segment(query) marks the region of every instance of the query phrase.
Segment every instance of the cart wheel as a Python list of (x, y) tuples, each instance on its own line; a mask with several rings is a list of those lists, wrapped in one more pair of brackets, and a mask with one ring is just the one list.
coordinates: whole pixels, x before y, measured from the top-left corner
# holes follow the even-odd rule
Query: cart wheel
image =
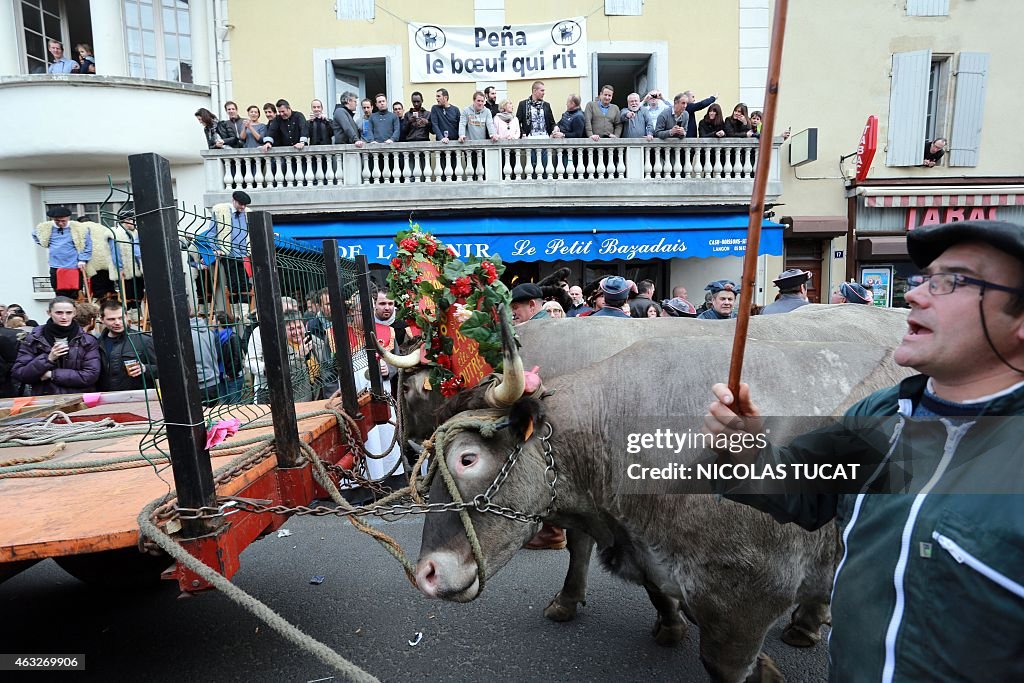
[(93, 586), (108, 588), (125, 588), (150, 589), (160, 585), (162, 571), (172, 564), (173, 560), (165, 554), (158, 556), (141, 553), (135, 547), (116, 550), (67, 556), (54, 558), (57, 564), (65, 571), (80, 580)]

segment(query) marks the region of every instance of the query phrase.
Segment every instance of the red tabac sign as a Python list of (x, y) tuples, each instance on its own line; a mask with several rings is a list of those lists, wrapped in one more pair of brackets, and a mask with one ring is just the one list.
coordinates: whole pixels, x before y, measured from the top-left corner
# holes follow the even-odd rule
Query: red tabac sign
[(873, 158), (877, 149), (878, 133), (878, 120), (876, 116), (872, 115), (868, 117), (857, 149), (856, 160), (856, 172), (855, 179), (859, 182), (865, 180), (870, 169)]

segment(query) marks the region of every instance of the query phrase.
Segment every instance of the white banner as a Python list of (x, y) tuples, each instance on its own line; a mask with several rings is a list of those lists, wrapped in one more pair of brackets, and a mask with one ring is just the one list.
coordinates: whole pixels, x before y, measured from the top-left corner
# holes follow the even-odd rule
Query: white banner
[(583, 16), (548, 23), (474, 27), (409, 24), (410, 82), (458, 82), (528, 80), (584, 76), (587, 71), (586, 21)]

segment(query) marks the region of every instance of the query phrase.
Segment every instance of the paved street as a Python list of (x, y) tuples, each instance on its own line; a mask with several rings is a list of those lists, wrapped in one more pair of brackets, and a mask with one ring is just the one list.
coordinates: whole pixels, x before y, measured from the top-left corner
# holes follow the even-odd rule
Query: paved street
[[(370, 539), (336, 519), (294, 518), (286, 525), (292, 536), (259, 540), (246, 551), (236, 583), (308, 633), (383, 680), (490, 681), (706, 681), (698, 656), (695, 627), (683, 645), (672, 650), (657, 646), (649, 634), (655, 615), (642, 590), (615, 579), (596, 566), (591, 569), (589, 602), (575, 622), (560, 625), (546, 620), (541, 612), (561, 584), (569, 557), (565, 551), (524, 551), (488, 584), (481, 598), (470, 604), (450, 604), (426, 600), (408, 584), (397, 563)], [(191, 599), (178, 599), (176, 586), (168, 584), (148, 593), (114, 593), (90, 588), (47, 561), (0, 585), (0, 638), (5, 652), (86, 653), (87, 675), (76, 674), (75, 680), (162, 681), (308, 681), (330, 677), (333, 672), (289, 644), (223, 595), (211, 592)], [(790, 681), (822, 681), (827, 676), (825, 646), (802, 651), (781, 644), (776, 626), (765, 645)], [(383, 524), (413, 557), (419, 548), (420, 519)], [(309, 584), (314, 574), (327, 577), (322, 585)], [(418, 646), (408, 645), (418, 631), (424, 634)]]

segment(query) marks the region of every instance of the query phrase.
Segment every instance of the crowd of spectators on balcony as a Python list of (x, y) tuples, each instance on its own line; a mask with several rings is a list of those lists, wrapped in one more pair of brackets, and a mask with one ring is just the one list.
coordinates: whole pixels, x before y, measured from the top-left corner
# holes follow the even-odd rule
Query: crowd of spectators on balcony
[[(623, 138), (662, 139), (711, 138), (759, 138), (763, 115), (758, 110), (748, 115), (747, 105), (738, 102), (729, 117), (725, 117), (715, 95), (698, 101), (692, 90), (681, 91), (669, 102), (658, 88), (641, 97), (639, 93), (627, 94), (624, 108), (614, 103), (614, 86), (604, 85), (595, 99), (584, 104), (576, 93), (568, 95), (564, 111), (559, 118), (545, 98), (545, 83), (539, 81), (532, 83), (530, 96), (516, 103), (508, 98), (499, 102), (493, 85), (473, 93), (472, 101), (463, 108), (451, 102), (447, 88), (436, 89), (434, 105), (427, 111), (421, 91), (412, 92), (408, 110), (402, 101), (391, 102), (383, 92), (362, 100), (352, 91), (343, 92), (330, 116), (319, 99), (312, 100), (308, 116), (293, 109), (285, 98), (262, 105), (267, 122), (260, 122), (260, 108), (254, 104), (246, 108), (247, 118), (240, 117), (238, 104), (231, 100), (223, 105), (227, 119), (221, 120), (204, 107), (194, 114), (203, 128), (208, 149), (293, 147), (301, 150), (308, 145), (351, 144), (361, 148), (366, 145), (417, 142), (507, 141), (523, 138), (558, 138), (599, 140)], [(706, 109), (704, 117), (698, 124), (697, 113)]]

